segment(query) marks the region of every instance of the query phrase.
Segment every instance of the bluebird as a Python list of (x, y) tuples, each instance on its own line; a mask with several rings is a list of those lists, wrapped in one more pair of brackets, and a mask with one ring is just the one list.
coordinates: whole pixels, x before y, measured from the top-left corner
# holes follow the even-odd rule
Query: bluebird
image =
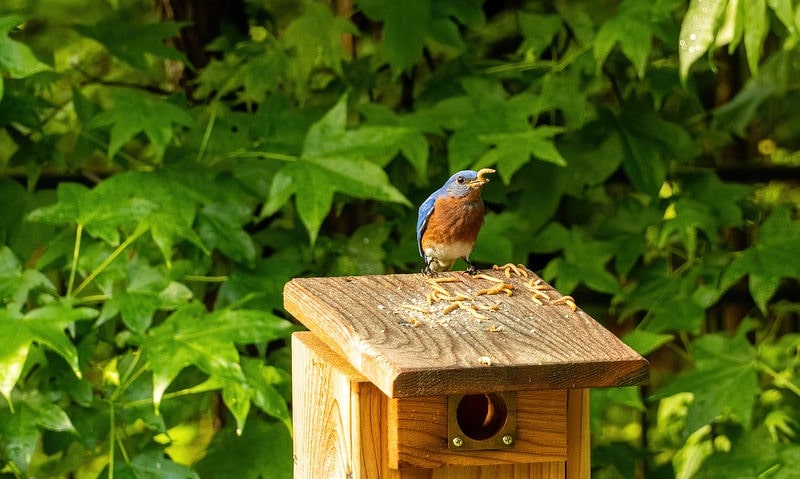
[(455, 173), (445, 182), (443, 186), (428, 197), (419, 208), (416, 232), (419, 251), (425, 262), (424, 273), (431, 275), (437, 272), (451, 270), (456, 260), (462, 258), (468, 265), (467, 272), (474, 273), (476, 269), (468, 259), (484, 221), (484, 205), (481, 197), (482, 187), (490, 180), (483, 175), (494, 173), (493, 169), (484, 168), (479, 171), (466, 170)]

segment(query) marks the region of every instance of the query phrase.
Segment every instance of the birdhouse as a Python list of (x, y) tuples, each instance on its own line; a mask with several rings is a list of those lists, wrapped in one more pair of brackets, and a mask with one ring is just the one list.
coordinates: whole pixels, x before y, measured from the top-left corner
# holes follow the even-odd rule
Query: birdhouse
[(588, 315), (570, 296), (563, 296), (526, 268), (509, 265), (470, 276), (460, 272), (443, 273), (433, 278), (420, 274), (292, 279), (284, 288), (284, 307), (310, 330), (293, 335), (294, 478), (299, 479), (349, 479), (590, 478), (589, 388), (644, 384), (649, 363)]

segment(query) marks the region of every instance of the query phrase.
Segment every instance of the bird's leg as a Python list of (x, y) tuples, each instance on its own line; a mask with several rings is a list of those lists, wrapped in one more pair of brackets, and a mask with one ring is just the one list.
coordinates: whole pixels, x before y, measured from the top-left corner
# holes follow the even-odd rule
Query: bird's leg
[(426, 267), (422, 270), (422, 273), (426, 275), (431, 277), (436, 276), (436, 272), (431, 268), (432, 263), (436, 260), (433, 258), (428, 258), (426, 263)]
[(463, 257), (462, 259), (466, 262), (468, 266), (467, 265), (466, 273), (470, 275), (474, 275), (477, 274), (477, 270), (475, 267), (467, 257)]

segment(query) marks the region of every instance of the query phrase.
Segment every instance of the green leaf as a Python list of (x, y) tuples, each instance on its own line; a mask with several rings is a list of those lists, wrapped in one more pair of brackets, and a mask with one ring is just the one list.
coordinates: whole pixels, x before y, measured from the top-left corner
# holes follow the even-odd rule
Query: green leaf
[(299, 160), (286, 165), (275, 175), (270, 195), (261, 216), (272, 214), (295, 194), (298, 214), (309, 233), (312, 245), (315, 241), (320, 227), (332, 207), (334, 194), (340, 192), (359, 198), (394, 202), (410, 205), (407, 199), (391, 184), (382, 168), (376, 164), (363, 158), (365, 151), (373, 151), (368, 138), (362, 134), (348, 135), (345, 129), (347, 96), (343, 96), (328, 113), (311, 127), (304, 142), (303, 151)]
[(223, 381), (222, 394), (223, 401), (233, 416), (237, 426), (237, 434), (241, 435), (243, 431), (250, 408), (250, 390), (248, 385), (244, 381), (238, 380), (227, 380)]
[(518, 14), (519, 27), (524, 39), (517, 51), (522, 55), (538, 58), (553, 41), (555, 37), (560, 31), (562, 27), (562, 18), (558, 15), (545, 15), (524, 11), (519, 11)]
[(73, 28), (82, 35), (93, 39), (104, 45), (112, 55), (136, 68), (148, 71), (151, 67), (146, 56), (151, 55), (156, 57), (182, 61), (188, 63), (186, 57), (179, 51), (165, 43), (166, 40), (176, 36), (180, 30), (189, 24), (184, 22), (180, 23), (164, 22), (145, 24), (132, 23), (129, 18), (119, 18), (106, 18), (93, 25), (77, 25)]
[[(221, 58), (214, 58), (199, 72), (197, 80), (198, 87), (195, 92), (196, 98), (206, 98), (214, 94), (217, 99), (235, 93), (238, 101), (248, 104), (259, 103), (262, 109), (265, 105), (264, 101), (269, 93), (275, 93), (286, 80), (291, 59), (274, 37), (269, 37), (262, 43), (243, 42), (238, 44)], [(269, 103), (275, 101), (274, 96)], [(215, 104), (215, 109), (221, 104)]]
[(681, 79), (685, 82), (689, 69), (694, 62), (704, 55), (714, 42), (722, 17), (727, 5), (727, 0), (691, 0), (686, 14), (681, 25), (679, 41), (679, 58)]
[(294, 49), (295, 56), (294, 61), (289, 64), (291, 68), (295, 70), (294, 76), (301, 85), (305, 84), (315, 69), (323, 67), (329, 67), (339, 75), (343, 75), (342, 65), (345, 55), (341, 35), (346, 33), (357, 34), (358, 30), (347, 19), (334, 16), (330, 7), (322, 3), (306, 1), (304, 5), (303, 14), (289, 24), (282, 38), (283, 42), (288, 49)]
[[(238, 204), (226, 205), (214, 203), (203, 208), (199, 216), (200, 223), (198, 229), (199, 236), (209, 248), (215, 248), (233, 260), (239, 262), (250, 265), (254, 262), (256, 255), (256, 247), (251, 238), (242, 228), (243, 224), (251, 219), (251, 208), (245, 204)], [(234, 211), (235, 207), (240, 211)]]
[(746, 275), (749, 275), (749, 286), (750, 292), (757, 306), (766, 313), (769, 301), (777, 290), (782, 278), (791, 278), (800, 279), (800, 258), (797, 254), (797, 239), (800, 234), (800, 221), (793, 220), (788, 207), (783, 206), (774, 211), (763, 223), (758, 231), (754, 244), (745, 250), (737, 253), (733, 260), (724, 271), (721, 280), (722, 288), (727, 289)]
[(273, 366), (266, 365), (259, 360), (243, 358), (242, 367), (250, 389), (250, 399), (256, 406), (269, 415), (281, 421), (287, 428), (290, 434), (292, 430), (291, 413), (288, 408), (286, 399), (280, 393), (276, 386), (291, 383), (291, 378), (289, 374)]
[(646, 355), (658, 349), (662, 346), (672, 341), (673, 336), (669, 334), (659, 334), (641, 329), (636, 329), (622, 337), (623, 342), (632, 348), (641, 355)]
[(685, 430), (687, 435), (708, 424), (725, 417), (731, 416), (745, 427), (749, 428), (754, 406), (758, 384), (756, 361), (756, 351), (746, 338), (747, 326), (745, 322), (733, 338), (718, 334), (710, 334), (700, 337), (691, 344), (690, 352), (695, 360), (695, 369), (681, 374), (673, 381), (667, 384), (654, 395), (652, 399), (661, 399), (682, 392), (691, 392), (694, 396), (686, 420)]
[(616, 125), (624, 146), (622, 165), (626, 174), (637, 189), (653, 197), (657, 195), (666, 177), (667, 161), (681, 162), (693, 157), (696, 149), (688, 132), (680, 125), (664, 120), (649, 107), (632, 101), (623, 111)]
[[(50, 66), (38, 60), (29, 47), (8, 37), (9, 32), (15, 27), (23, 23), (24, 19), (18, 15), (0, 16), (0, 72), (8, 72), (12, 78), (25, 78), (40, 72), (52, 70)], [(3, 96), (2, 82), (0, 82), (0, 100)]]
[(345, 244), (342, 253), (336, 259), (331, 269), (331, 274), (336, 276), (345, 275), (358, 275), (381, 274), (385, 272), (384, 261), (386, 257), (384, 246), (389, 237), (390, 229), (387, 224), (379, 222), (361, 227), (354, 232)]
[(766, 0), (739, 0), (744, 2), (745, 18), (741, 20), (744, 24), (744, 42), (748, 64), (751, 72), (755, 74), (758, 72), (760, 60), (765, 40), (769, 30), (769, 19), (767, 15), (766, 4)]
[(257, 417), (249, 421), (248, 426), (239, 437), (232, 428), (226, 428), (214, 436), (205, 457), (196, 464), (195, 468), (202, 477), (234, 478), (243, 479), (292, 479), (292, 439), (286, 428), (281, 423), (261, 421)]
[(73, 308), (59, 304), (50, 304), (32, 310), (24, 314), (4, 308), (0, 310), (0, 337), (5, 338), (0, 343), (0, 392), (9, 402), (11, 398), (11, 391), (19, 378), (33, 342), (43, 345), (60, 355), (69, 365), (76, 376), (81, 377), (78, 361), (78, 351), (64, 331), (76, 321), (92, 319), (97, 315), (97, 311), (90, 308)]
[(199, 479), (199, 475), (189, 467), (172, 461), (161, 450), (151, 449), (135, 456), (129, 461), (121, 461), (115, 465), (114, 477), (125, 479)]
[(708, 458), (693, 477), (700, 479), (726, 478), (733, 479), (747, 479), (760, 477), (779, 478), (789, 478), (796, 474), (797, 469), (790, 466), (797, 464), (797, 460), (789, 459), (800, 452), (795, 444), (788, 446), (772, 441), (765, 428), (759, 428), (752, 431), (748, 431), (734, 436), (730, 449), (726, 451), (718, 450)]
[(423, 47), (433, 25), (432, 0), (417, 0), (403, 3), (390, 0), (359, 0), (356, 5), (371, 19), (384, 22), (383, 29), (383, 40), (384, 54), (392, 66), (398, 70), (409, 70), (421, 56)]
[(566, 161), (560, 154), (553, 141), (553, 137), (562, 132), (562, 128), (542, 126), (528, 131), (513, 133), (501, 133), (478, 135), (478, 139), (494, 147), (482, 156), (475, 165), (486, 166), (497, 164), (499, 172), (505, 183), (509, 183), (514, 174), (532, 157), (561, 166), (566, 166)]
[(245, 383), (239, 362), (239, 356), (234, 344), (246, 344), (269, 341), (283, 337), (291, 331), (291, 324), (273, 314), (258, 311), (222, 309), (208, 314), (199, 303), (193, 303), (175, 311), (161, 324), (149, 330), (147, 335), (139, 338), (144, 356), (151, 361), (153, 372), (153, 402), (158, 408), (165, 390), (182, 369), (192, 364), (210, 375), (221, 379), (223, 385), (227, 381)]
[(23, 269), (15, 255), (8, 247), (0, 246), (0, 303), (8, 305), (6, 306), (17, 311), (21, 309), (25, 304), (31, 291), (41, 288), (55, 291), (55, 287), (49, 279), (39, 271), (31, 269)]
[[(557, 288), (564, 294), (569, 294), (581, 283), (585, 284), (591, 289), (605, 293), (614, 293), (620, 288), (617, 279), (607, 270), (607, 265), (612, 255), (612, 247), (610, 243), (593, 240), (581, 229), (575, 227), (565, 232), (560, 228), (546, 230), (541, 233), (544, 237), (542, 246), (537, 245), (537, 250), (543, 251), (552, 248), (545, 245), (552, 245), (559, 249), (563, 249), (563, 256), (552, 260), (545, 268), (543, 276), (548, 281), (557, 278)], [(560, 240), (556, 242), (546, 237), (560, 230)]]
[(597, 34), (594, 45), (594, 55), (599, 69), (601, 69), (614, 45), (618, 43), (624, 55), (632, 62), (639, 77), (643, 79), (651, 47), (651, 42), (653, 24), (652, 17), (652, 5), (648, 2), (643, 2), (636, 0), (625, 0), (619, 5), (617, 14), (602, 24)]
[(18, 412), (0, 411), (0, 434), (3, 438), (0, 447), (5, 457), (24, 473), (28, 471), (30, 462), (40, 437), (39, 431), (33, 418), (33, 413), (28, 407), (21, 407)]
[(91, 119), (87, 127), (94, 128), (105, 126), (111, 126), (110, 140), (108, 150), (108, 158), (113, 158), (116, 153), (139, 133), (144, 133), (153, 147), (156, 162), (161, 162), (166, 148), (171, 142), (174, 132), (174, 124), (190, 127), (194, 126), (194, 121), (185, 109), (163, 100), (135, 90), (118, 90), (113, 95), (114, 103), (111, 109), (103, 111)]

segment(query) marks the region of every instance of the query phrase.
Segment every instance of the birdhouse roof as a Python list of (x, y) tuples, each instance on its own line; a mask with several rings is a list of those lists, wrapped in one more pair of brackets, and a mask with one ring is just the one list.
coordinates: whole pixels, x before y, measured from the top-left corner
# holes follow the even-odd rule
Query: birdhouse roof
[(443, 273), (434, 278), (419, 274), (299, 278), (289, 281), (284, 288), (285, 309), (390, 397), (462, 394), (491, 391), (584, 388), (639, 385), (647, 381), (648, 362), (581, 309), (573, 298), (562, 295), (526, 268), (509, 267), (472, 276), (459, 272)]

